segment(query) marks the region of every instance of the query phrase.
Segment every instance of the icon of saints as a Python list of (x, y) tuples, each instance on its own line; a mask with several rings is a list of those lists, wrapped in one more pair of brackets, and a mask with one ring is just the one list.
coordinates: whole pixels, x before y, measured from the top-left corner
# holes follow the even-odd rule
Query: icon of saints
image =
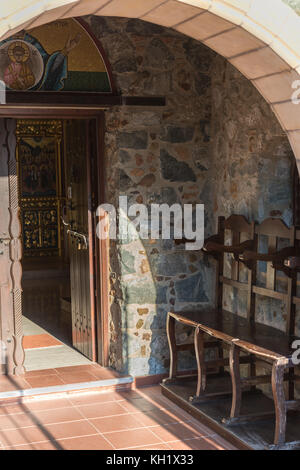
[(35, 82), (35, 77), (28, 63), (28, 59), (30, 58), (30, 52), (28, 46), (24, 42), (16, 41), (9, 45), (8, 50), (8, 54), (10, 62), (4, 73), (4, 81), (8, 87), (14, 90), (25, 90), (33, 86)]
[[(15, 34), (14, 40), (8, 39), (1, 42), (0, 45), (8, 43), (7, 52), (9, 63), (4, 72), (3, 80), (10, 89), (17, 90), (60, 91), (64, 86), (64, 81), (67, 77), (68, 73), (68, 67), (67, 63), (69, 53), (79, 44), (81, 37), (79, 32), (73, 37), (69, 35), (62, 49), (49, 54), (35, 37), (24, 31)], [(39, 56), (42, 64), (38, 65), (37, 56)]]

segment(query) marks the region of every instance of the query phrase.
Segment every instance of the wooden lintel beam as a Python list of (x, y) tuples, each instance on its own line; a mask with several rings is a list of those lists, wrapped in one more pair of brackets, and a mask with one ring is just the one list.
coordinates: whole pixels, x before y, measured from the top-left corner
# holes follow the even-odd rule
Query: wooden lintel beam
[(101, 93), (87, 92), (41, 92), (20, 92), (6, 91), (6, 104), (0, 104), (0, 114), (1, 110), (19, 107), (44, 108), (45, 106), (51, 108), (77, 108), (79, 109), (84, 108), (101, 109), (116, 106), (153, 106), (158, 107), (165, 106), (167, 100), (162, 96), (126, 96)]

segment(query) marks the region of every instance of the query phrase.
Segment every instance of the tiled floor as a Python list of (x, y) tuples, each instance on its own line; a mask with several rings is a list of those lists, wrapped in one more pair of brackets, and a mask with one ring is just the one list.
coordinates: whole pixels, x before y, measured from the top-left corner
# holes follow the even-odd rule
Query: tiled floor
[(51, 335), (47, 333), (42, 333), (44, 334), (36, 334), (32, 335), (24, 336), (23, 343), (23, 348), (26, 350), (32, 349), (45, 348), (57, 346), (61, 346), (63, 344)]
[(25, 351), (25, 362), (24, 364), (27, 371), (38, 371), (42, 369), (55, 368), (60, 368), (71, 365), (76, 366), (82, 365), (86, 364), (87, 365), (91, 363), (91, 361), (80, 353), (74, 349), (64, 344), (65, 345), (59, 346), (54, 346), (46, 348), (37, 349), (30, 349)]
[(26, 390), (32, 388), (48, 387), (53, 386), (86, 382), (92, 382), (111, 379), (120, 378), (120, 374), (111, 369), (101, 367), (100, 365), (88, 362), (90, 363), (86, 365), (73, 366), (49, 369), (30, 371), (19, 377), (13, 376), (0, 376), (0, 392), (7, 392), (21, 389)]
[[(58, 341), (56, 337), (51, 335), (44, 329), (32, 321), (28, 317), (23, 316), (24, 343), (26, 347), (25, 354), (25, 367), (27, 371), (37, 371), (43, 369), (52, 369), (72, 365), (77, 366), (91, 363), (90, 360), (68, 345)], [(48, 347), (36, 347), (34, 339), (44, 337), (44, 336), (53, 341), (52, 346), (49, 342)]]
[(159, 386), (140, 389), (133, 391), (102, 393), (98, 392), (90, 393), (70, 393), (62, 398), (27, 399), (22, 403), (14, 402), (0, 403), (0, 448), (10, 450), (44, 450), (48, 449), (71, 450), (89, 449), (106, 450), (124, 449), (201, 450), (234, 450), (233, 446), (179, 408), (161, 394)]
[[(25, 351), (25, 364), (26, 370), (30, 371), (76, 365), (87, 364), (91, 361), (72, 347), (72, 324), (71, 313), (61, 309), (61, 299), (69, 297), (70, 285), (68, 274), (69, 267), (58, 259), (27, 259), (23, 265), (24, 270), (22, 282), (23, 292), (23, 327)], [(39, 344), (38, 337), (42, 339), (47, 337), (48, 344), (44, 341)]]

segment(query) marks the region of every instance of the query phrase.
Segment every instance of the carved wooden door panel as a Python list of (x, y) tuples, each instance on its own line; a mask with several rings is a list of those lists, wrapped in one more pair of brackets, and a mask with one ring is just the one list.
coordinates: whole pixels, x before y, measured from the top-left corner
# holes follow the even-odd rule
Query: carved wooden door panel
[(87, 122), (80, 120), (70, 120), (65, 123), (65, 141), (67, 184), (67, 221), (69, 225), (67, 229), (69, 241), (71, 294), (72, 326), (72, 338), (74, 347), (91, 360), (96, 360), (95, 353), (94, 294), (93, 255), (93, 236), (90, 221), (91, 212), (89, 207), (90, 193), (90, 186), (89, 182), (90, 176), (90, 155)]
[(17, 154), (19, 182), (19, 199), (21, 210), (21, 216), (23, 240), (23, 257), (34, 257), (61, 256), (62, 241), (61, 236), (60, 211), (62, 203), (61, 158), (62, 120), (37, 120), (19, 119), (16, 126), (17, 144)]
[(24, 352), (22, 344), (23, 335), (22, 320), (22, 292), (21, 285), (22, 269), (21, 262), (22, 252), (21, 235), (20, 212), (18, 194), (18, 184), (16, 154), (16, 140), (15, 131), (16, 121), (12, 119), (0, 119), (0, 195), (1, 199), (0, 210), (0, 321), (2, 373), (14, 374), (18, 375), (24, 373)]

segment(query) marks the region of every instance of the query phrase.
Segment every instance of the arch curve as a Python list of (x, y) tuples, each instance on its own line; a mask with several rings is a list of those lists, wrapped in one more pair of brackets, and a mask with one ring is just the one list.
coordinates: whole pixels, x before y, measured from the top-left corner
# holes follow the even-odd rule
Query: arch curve
[(295, 155), (299, 172), (300, 172), (300, 105), (293, 104), (292, 97), (296, 87), (300, 90), (300, 17), (281, 0), (207, 0), (34, 0), (12, 0), (1, 5), (0, 12), (2, 19), (0, 26), (0, 41), (25, 28), (32, 28), (59, 19), (88, 15), (113, 16), (137, 18), (171, 28), (200, 41), (224, 57), (252, 82), (272, 108), (282, 127), (286, 131)]

